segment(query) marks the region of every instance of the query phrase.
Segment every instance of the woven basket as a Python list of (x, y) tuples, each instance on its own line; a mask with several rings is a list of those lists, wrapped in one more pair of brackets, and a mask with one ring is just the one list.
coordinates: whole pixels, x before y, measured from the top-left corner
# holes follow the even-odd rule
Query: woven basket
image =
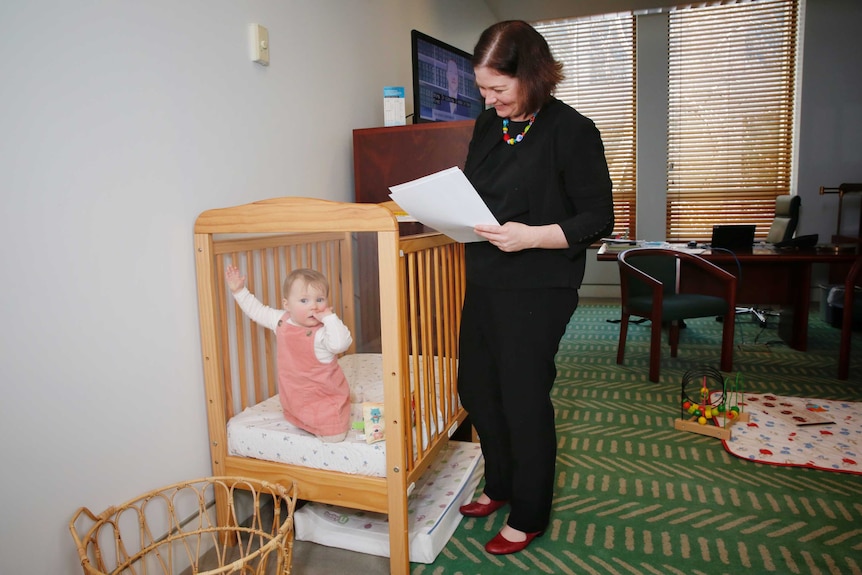
[[(296, 503), (295, 488), (289, 489), (268, 482), (236, 477), (211, 477), (182, 482), (151, 491), (121, 505), (110, 507), (97, 516), (82, 506), (70, 521), (70, 529), (77, 548), (85, 575), (132, 574), (187, 574), (210, 575), (236, 573), (244, 575), (289, 575), (291, 566), (293, 543), (293, 516)], [(224, 525), (217, 525), (215, 499), (225, 502), (228, 515)], [(87, 517), (91, 523), (79, 531), (79, 523), (87, 523)]]

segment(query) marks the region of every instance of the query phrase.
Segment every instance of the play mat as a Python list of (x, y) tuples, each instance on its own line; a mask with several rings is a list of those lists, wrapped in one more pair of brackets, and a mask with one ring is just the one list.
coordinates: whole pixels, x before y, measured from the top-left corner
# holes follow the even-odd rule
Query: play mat
[(777, 465), (809, 467), (823, 470), (862, 474), (862, 403), (853, 402), (746, 393), (744, 397), (743, 409), (749, 414), (750, 422), (739, 422), (732, 426), (732, 436), (723, 443), (728, 452), (741, 458), (756, 462)]

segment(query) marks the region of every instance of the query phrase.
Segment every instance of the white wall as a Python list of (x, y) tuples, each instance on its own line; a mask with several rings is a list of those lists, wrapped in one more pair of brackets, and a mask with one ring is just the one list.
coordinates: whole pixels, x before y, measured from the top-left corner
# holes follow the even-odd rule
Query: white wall
[[(0, 310), (0, 446), (0, 574), (81, 573), (67, 525), (79, 505), (97, 512), (161, 485), (210, 474), (194, 279), (192, 224), (202, 210), (282, 195), (300, 195), (352, 201), (352, 129), (382, 125), (382, 86), (411, 84), (410, 29), (415, 28), (468, 50), (493, 18), (483, 0), (295, 0), (291, 1), (173, 0), (126, 1), (8, 0), (0, 3), (0, 263), (3, 267)], [(247, 24), (263, 23), (270, 33), (271, 66), (264, 68), (249, 61)]]
[[(862, 182), (862, 61), (859, 44), (859, 32), (862, 21), (862, 3), (858, 0), (807, 0), (804, 24), (804, 35), (797, 190), (802, 199), (799, 234), (818, 233), (822, 242), (837, 231), (837, 209), (838, 199), (836, 195), (819, 195), (819, 186), (835, 187), (844, 182)], [(842, 233), (858, 232), (861, 195), (847, 196), (846, 207), (849, 217), (842, 224)]]

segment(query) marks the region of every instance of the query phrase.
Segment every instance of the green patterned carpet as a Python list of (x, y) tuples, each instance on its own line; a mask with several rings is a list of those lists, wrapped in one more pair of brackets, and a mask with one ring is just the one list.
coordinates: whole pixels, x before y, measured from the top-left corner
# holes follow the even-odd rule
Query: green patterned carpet
[[(558, 435), (557, 485), (551, 525), (545, 535), (520, 554), (497, 557), (484, 553), (483, 545), (505, 524), (506, 507), (485, 519), (464, 519), (433, 565), (412, 564), (412, 573), (441, 575), (515, 573), (649, 575), (682, 574), (862, 574), (862, 475), (757, 464), (728, 455), (720, 440), (675, 430), (683, 373), (706, 365), (718, 368), (721, 325), (712, 318), (691, 320), (681, 334), (679, 357), (672, 360), (665, 344), (659, 384), (647, 381), (649, 324), (631, 325), (624, 367), (615, 364), (619, 326), (605, 321), (620, 316), (616, 305), (582, 305), (574, 316), (558, 355), (558, 380), (554, 389)], [(836, 380), (839, 331), (823, 322), (815, 312), (809, 325), (809, 352), (793, 351), (778, 339), (773, 317), (765, 330), (743, 315), (738, 319), (734, 368), (743, 378), (745, 391), (802, 397), (862, 401), (862, 337), (854, 335), (850, 381)]]

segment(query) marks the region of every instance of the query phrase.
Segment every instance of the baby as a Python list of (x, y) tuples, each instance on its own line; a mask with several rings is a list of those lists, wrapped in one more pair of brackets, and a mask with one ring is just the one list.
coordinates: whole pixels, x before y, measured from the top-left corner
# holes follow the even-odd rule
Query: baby
[(279, 397), (285, 419), (294, 425), (315, 435), (325, 442), (339, 442), (346, 437), (350, 424), (350, 391), (346, 378), (337, 361), (337, 354), (346, 351), (352, 342), (350, 331), (332, 310), (328, 302), (329, 284), (325, 276), (315, 270), (305, 268), (293, 270), (284, 281), (282, 289), (282, 310), (271, 308), (258, 300), (245, 286), (246, 279), (234, 265), (226, 269), (226, 283), (238, 305), (250, 319), (276, 332)]

